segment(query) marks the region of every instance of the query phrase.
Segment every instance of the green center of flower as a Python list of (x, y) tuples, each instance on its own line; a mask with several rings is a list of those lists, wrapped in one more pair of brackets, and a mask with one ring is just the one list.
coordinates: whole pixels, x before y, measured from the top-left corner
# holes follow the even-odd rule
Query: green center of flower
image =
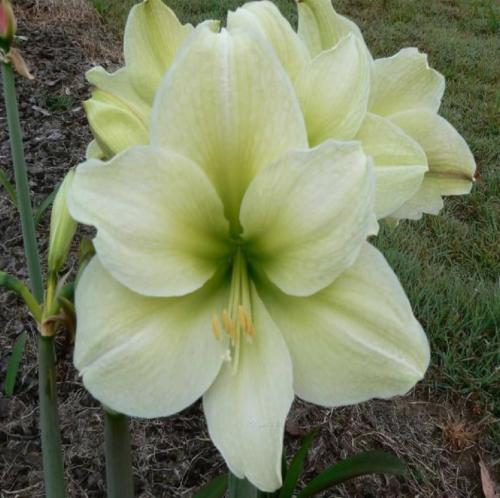
[(256, 334), (256, 329), (252, 319), (252, 309), (250, 291), (250, 282), (247, 263), (241, 247), (238, 247), (235, 253), (232, 266), (231, 285), (230, 289), (228, 307), (223, 310), (220, 317), (214, 313), (212, 320), (212, 327), (214, 335), (217, 340), (223, 340), (224, 336), (223, 331), (227, 335), (228, 341), (228, 348), (226, 356), (226, 360), (232, 362), (234, 371), (238, 368), (241, 341), (243, 337), (251, 343)]

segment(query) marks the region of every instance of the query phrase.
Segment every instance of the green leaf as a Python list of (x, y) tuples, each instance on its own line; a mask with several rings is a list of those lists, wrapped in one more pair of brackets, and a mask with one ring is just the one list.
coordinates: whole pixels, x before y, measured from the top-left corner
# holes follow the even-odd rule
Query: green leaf
[(304, 467), (305, 461), (311, 445), (319, 430), (315, 429), (303, 438), (301, 446), (293, 458), (290, 464), (279, 495), (279, 498), (291, 498), (294, 490), (297, 484)]
[(23, 331), (21, 335), (17, 339), (14, 345), (10, 358), (8, 362), (6, 376), (4, 384), (4, 390), (6, 395), (10, 396), (13, 394), (18, 371), (25, 346), (27, 336), (27, 332)]
[(405, 464), (397, 457), (393, 454), (381, 451), (368, 451), (339, 462), (321, 473), (310, 482), (297, 498), (307, 498), (329, 488), (358, 476), (376, 473), (390, 474), (395, 475), (405, 475), (407, 470)]
[(198, 491), (194, 496), (194, 498), (223, 498), (225, 494), (228, 484), (228, 476), (225, 474), (219, 476), (213, 480), (208, 484)]
[(2, 185), (7, 193), (10, 200), (14, 205), (17, 205), (17, 196), (15, 188), (9, 180), (4, 170), (0, 168), (0, 185)]
[(39, 206), (36, 211), (34, 215), (34, 221), (35, 225), (39, 224), (46, 210), (50, 207), (54, 200), (56, 195), (59, 188), (59, 186), (58, 186), (49, 194)]

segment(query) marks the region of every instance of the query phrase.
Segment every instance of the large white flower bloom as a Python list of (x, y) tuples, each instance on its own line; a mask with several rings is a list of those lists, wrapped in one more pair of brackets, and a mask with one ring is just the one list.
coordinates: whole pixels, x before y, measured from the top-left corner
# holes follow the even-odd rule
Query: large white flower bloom
[(131, 9), (125, 28), (124, 41), (124, 51), (125, 67), (111, 74), (99, 66), (87, 71), (86, 78), (94, 87), (92, 98), (86, 101), (84, 105), (90, 125), (96, 139), (89, 147), (88, 157), (108, 158), (135, 144), (147, 144), (149, 140), (149, 127), (152, 104), (161, 79), (170, 66), (178, 50), (194, 28), (190, 25), (182, 25), (173, 11), (160, 0), (146, 0)]
[(236, 477), (246, 477), (261, 490), (273, 491), (281, 485), (280, 465), (284, 423), (295, 393), (305, 400), (332, 407), (406, 393), (424, 374), (430, 357), (427, 340), (397, 279), (381, 254), (365, 241), (375, 231), (373, 167), (358, 142), (326, 141), (310, 150), (303, 116), (293, 86), (269, 47), (244, 31), (214, 33), (208, 25), (198, 27), (162, 82), (153, 107), (150, 146), (136, 145), (106, 162), (91, 159), (78, 167), (70, 195), (70, 211), (78, 221), (97, 227), (95, 243), (97, 255), (84, 272), (76, 292), (78, 324), (74, 360), (88, 390), (108, 407), (132, 416), (157, 417), (179, 412), (201, 396), (211, 437)]
[[(376, 164), (385, 165), (384, 179), (396, 180), (386, 167), (397, 164), (397, 141), (406, 142), (401, 152), (411, 144), (404, 137), (411, 137), (425, 152), (428, 168), (420, 188), (397, 209), (391, 212), (385, 210), (384, 214), (396, 219), (419, 219), (423, 213), (438, 214), (443, 206), (442, 196), (468, 194), (471, 189), (476, 168), (475, 161), (467, 144), (451, 124), (438, 114), (445, 87), (444, 77), (428, 65), (427, 56), (414, 48), (405, 48), (392, 57), (375, 60), (372, 64), (372, 79), (367, 118), (357, 136), (363, 143), (365, 151), (373, 156)], [(321, 54), (342, 42), (344, 36), (350, 35), (362, 40), (359, 28), (351, 21), (335, 12), (331, 0), (299, 0), (299, 35), (303, 39), (312, 55)], [(393, 149), (394, 154), (385, 154), (383, 143), (388, 140), (395, 145)], [(382, 188), (380, 194), (390, 196), (390, 189)]]

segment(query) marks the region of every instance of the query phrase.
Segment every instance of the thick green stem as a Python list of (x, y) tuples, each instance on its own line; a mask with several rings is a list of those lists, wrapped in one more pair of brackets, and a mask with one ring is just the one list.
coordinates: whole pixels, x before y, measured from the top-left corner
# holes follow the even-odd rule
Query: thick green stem
[(57, 402), (54, 338), (38, 335), (39, 386), (40, 423), (41, 429), (42, 447), (46, 497), (62, 498), (66, 497), (65, 488), (64, 474)]
[(273, 496), (273, 493), (268, 493), (260, 491), (247, 480), (238, 478), (231, 473), (229, 474), (228, 489), (228, 498), (267, 498)]
[(132, 464), (130, 434), (129, 431), (129, 422), (127, 417), (123, 415), (109, 412), (105, 410), (105, 440), (106, 464), (107, 498), (133, 498), (134, 494)]
[[(43, 282), (36, 238), (23, 144), (17, 104), (14, 73), (11, 65), (1, 62), (5, 102), (17, 191), (17, 203), (21, 218), (23, 238), (32, 292), (35, 298), (40, 304), (43, 300)], [(39, 390), (40, 422), (46, 497), (54, 498), (65, 498), (65, 492), (64, 473), (56, 394), (54, 338), (39, 337), (38, 341), (39, 355)]]

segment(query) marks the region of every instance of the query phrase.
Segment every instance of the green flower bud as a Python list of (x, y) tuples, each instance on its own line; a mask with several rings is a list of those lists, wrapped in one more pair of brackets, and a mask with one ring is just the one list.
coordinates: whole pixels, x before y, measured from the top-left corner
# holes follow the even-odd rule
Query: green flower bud
[(57, 193), (53, 206), (51, 216), (48, 264), (49, 272), (55, 273), (61, 270), (66, 260), (72, 240), (76, 231), (77, 223), (70, 215), (67, 204), (67, 197), (74, 175), (74, 170), (71, 170), (66, 176)]
[(16, 31), (17, 25), (16, 21), (11, 4), (9, 0), (0, 0), (0, 41), (6, 43), (8, 47), (12, 42), (14, 38)]

